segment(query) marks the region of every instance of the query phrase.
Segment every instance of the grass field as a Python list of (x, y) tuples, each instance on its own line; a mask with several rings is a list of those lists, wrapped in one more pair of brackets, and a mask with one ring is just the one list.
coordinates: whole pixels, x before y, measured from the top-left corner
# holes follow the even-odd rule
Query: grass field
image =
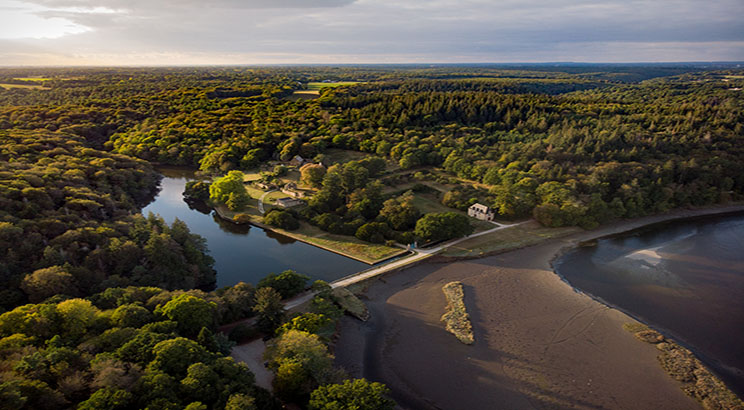
[(12, 79), (22, 81), (33, 81), (37, 82), (46, 81), (52, 80), (50, 78), (42, 77), (17, 77)]
[(300, 100), (310, 100), (318, 98), (320, 94), (318, 90), (296, 90), (288, 99), (293, 101)]
[(49, 87), (45, 87), (41, 85), (34, 85), (18, 84), (14, 84), (0, 83), (0, 88), (7, 89), (5, 90), (14, 89), (30, 89), (45, 90), (49, 90), (50, 88)]
[(311, 82), (307, 83), (307, 90), (313, 90), (317, 91), (323, 88), (329, 87), (332, 88), (357, 84), (360, 82), (348, 81), (345, 82)]
[(444, 250), (440, 255), (453, 257), (472, 256), (478, 256), (486, 253), (510, 249), (514, 249), (535, 244), (548, 239), (567, 235), (582, 230), (577, 227), (551, 228), (543, 227), (537, 221), (532, 220), (524, 224), (517, 226), (501, 230), (485, 235), (461, 242), (454, 246)]
[(325, 155), (326, 159), (323, 163), (333, 164), (344, 163), (349, 162), (355, 160), (359, 160), (366, 157), (370, 155), (370, 154), (355, 151), (333, 148), (326, 150)]

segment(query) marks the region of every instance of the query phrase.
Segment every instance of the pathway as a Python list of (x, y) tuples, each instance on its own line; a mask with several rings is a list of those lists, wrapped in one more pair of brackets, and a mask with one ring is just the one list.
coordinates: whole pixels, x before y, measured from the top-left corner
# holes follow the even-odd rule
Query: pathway
[(258, 200), (258, 209), (261, 215), (262, 214), (263, 215), (265, 213), (264, 204), (263, 202), (265, 197), (270, 193), (277, 191), (278, 190), (271, 190), (264, 192)]

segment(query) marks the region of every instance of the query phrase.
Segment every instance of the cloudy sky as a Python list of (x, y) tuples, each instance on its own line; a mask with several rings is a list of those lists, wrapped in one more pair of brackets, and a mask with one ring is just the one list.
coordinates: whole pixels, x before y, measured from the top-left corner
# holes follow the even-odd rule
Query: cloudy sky
[(595, 62), (728, 61), (744, 61), (744, 0), (288, 0), (0, 0), (0, 65), (150, 65), (354, 63), (456, 62), (549, 62), (562, 61)]

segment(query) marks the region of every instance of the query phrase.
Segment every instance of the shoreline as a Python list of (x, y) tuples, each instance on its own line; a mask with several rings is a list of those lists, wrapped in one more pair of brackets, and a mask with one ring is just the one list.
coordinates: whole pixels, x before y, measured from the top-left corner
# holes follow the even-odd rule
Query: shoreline
[[(678, 335), (672, 330), (660, 324), (654, 323), (638, 314), (608, 301), (597, 295), (574, 286), (559, 270), (561, 258), (567, 253), (579, 247), (592, 242), (626, 236), (663, 226), (676, 221), (698, 221), (713, 218), (744, 215), (744, 205), (736, 205), (731, 207), (708, 209), (699, 209), (692, 212), (690, 216), (681, 216), (673, 215), (660, 221), (650, 223), (627, 230), (580, 241), (574, 245), (564, 247), (551, 261), (551, 268), (556, 275), (576, 292), (587, 296), (611, 309), (619, 311), (651, 329), (674, 341), (691, 352), (712, 373), (725, 385), (729, 391), (742, 398), (742, 386), (733, 387), (729, 385), (732, 374), (725, 374), (725, 369), (730, 368), (725, 363), (704, 353), (698, 348)], [(636, 252), (647, 252), (645, 249)]]
[[(570, 234), (525, 247), (477, 257), (437, 257), (366, 283), (365, 297), (374, 318), (363, 325), (344, 319), (336, 346), (337, 362), (355, 376), (388, 383), (395, 398), (408, 407), (416, 409), (451, 408), (489, 408), (488, 403), (498, 400), (510, 408), (552, 407), (699, 408), (699, 404), (681, 391), (681, 384), (665, 373), (658, 363), (656, 349), (635, 339), (622, 328), (622, 324), (637, 322), (633, 317), (574, 288), (553, 270), (553, 263), (568, 250), (585, 242), (675, 220), (744, 212), (744, 204), (678, 210), (666, 214), (616, 222), (594, 230)], [(472, 309), (476, 342), (472, 347), (452, 345), (460, 343), (445, 331), (438, 319), (445, 302), (439, 298), (443, 281), (461, 280), (465, 285), (468, 309)], [(571, 383), (592, 374), (583, 386)], [(609, 363), (614, 364), (613, 372), (603, 372)], [(421, 340), (430, 340), (430, 345), (420, 345)], [(422, 353), (437, 360), (424, 360)]]

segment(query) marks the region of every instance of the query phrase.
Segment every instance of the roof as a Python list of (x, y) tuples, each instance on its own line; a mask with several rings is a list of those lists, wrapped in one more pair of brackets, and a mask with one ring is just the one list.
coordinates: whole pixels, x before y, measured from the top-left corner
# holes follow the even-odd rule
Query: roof
[(478, 203), (477, 203), (470, 206), (470, 209), (473, 209), (478, 210), (482, 212), (487, 212), (491, 211), (491, 208), (485, 205)]

